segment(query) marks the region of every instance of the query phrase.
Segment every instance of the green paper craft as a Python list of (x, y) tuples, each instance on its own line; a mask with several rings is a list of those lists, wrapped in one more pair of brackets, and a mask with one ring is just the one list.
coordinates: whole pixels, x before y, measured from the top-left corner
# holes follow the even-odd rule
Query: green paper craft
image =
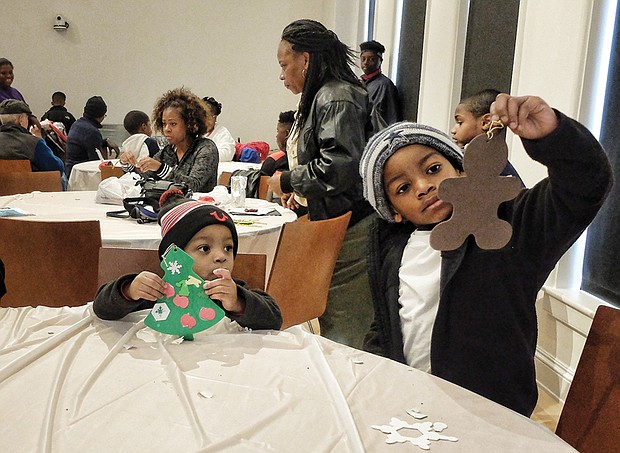
[(204, 281), (193, 270), (194, 260), (182, 249), (172, 244), (165, 253), (161, 266), (165, 273), (163, 279), (166, 284), (166, 295), (157, 301), (145, 320), (145, 324), (152, 329), (163, 333), (181, 336), (186, 340), (193, 340), (193, 334), (208, 329), (220, 321), (225, 315), (224, 311), (207, 296), (203, 288)]

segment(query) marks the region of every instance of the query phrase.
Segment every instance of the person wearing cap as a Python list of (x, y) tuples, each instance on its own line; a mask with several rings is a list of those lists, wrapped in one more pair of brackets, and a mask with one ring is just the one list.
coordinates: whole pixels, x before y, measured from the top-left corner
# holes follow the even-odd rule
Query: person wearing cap
[(101, 153), (104, 148), (114, 148), (118, 151), (118, 146), (109, 140), (103, 138), (99, 130), (102, 126), (102, 122), (106, 115), (107, 111), (107, 105), (101, 96), (93, 96), (87, 100), (83, 112), (83, 116), (76, 121), (72, 126), (67, 138), (65, 163), (68, 178), (74, 165), (79, 163), (96, 160), (100, 160), (100, 156), (97, 151)]
[[(233, 221), (228, 213), (215, 206), (206, 203), (185, 198), (179, 189), (171, 189), (163, 194), (160, 201), (161, 207), (158, 216), (158, 221), (161, 226), (162, 238), (158, 250), (160, 257), (164, 255), (169, 247), (174, 244), (189, 254), (194, 260), (193, 270), (205, 281), (204, 285), (205, 293), (225, 311), (227, 317), (237, 322), (241, 326), (256, 330), (280, 329), (282, 321), (280, 309), (272, 297), (262, 290), (249, 288), (243, 281), (231, 277), (238, 248), (238, 235)], [(157, 300), (165, 296), (165, 282), (157, 275), (146, 270), (138, 274), (126, 275), (101, 287), (94, 299), (93, 308), (96, 315), (102, 319), (109, 320), (119, 319), (132, 312), (152, 308)]]
[(0, 159), (26, 159), (30, 161), (33, 171), (59, 171), (63, 180), (63, 187), (66, 187), (66, 178), (64, 172), (64, 165), (61, 159), (56, 156), (41, 137), (41, 130), (37, 122), (31, 127), (32, 133), (28, 129), (32, 121), (32, 113), (28, 105), (21, 101), (11, 99), (0, 102)]
[(500, 93), (491, 109), (491, 119), (501, 121), (520, 137), (529, 156), (548, 167), (549, 176), (530, 189), (522, 189), (515, 199), (502, 203), (498, 210), (499, 217), (512, 225), (512, 237), (507, 245), (498, 250), (481, 250), (471, 235), (458, 249), (441, 252), (431, 248), (429, 239), (432, 227), (452, 216), (452, 205), (437, 197), (442, 180), (462, 175), (461, 151), (446, 134), (430, 127), (408, 122), (395, 123), (370, 139), (362, 158), (360, 170), (364, 183), (364, 194), (381, 218), (376, 221), (369, 233), (369, 275), (375, 310), (374, 322), (364, 341), (364, 349), (436, 375), (528, 416), (537, 404), (537, 391), (534, 362), (537, 338), (536, 300), (538, 292), (557, 262), (591, 222), (603, 203), (613, 183), (611, 167), (602, 147), (585, 127), (552, 108), (541, 98), (530, 96), (516, 97)]
[(371, 100), (380, 115), (387, 124), (392, 124), (402, 119), (398, 90), (392, 81), (382, 73), (381, 66), (385, 49), (383, 45), (376, 41), (372, 40), (360, 43), (360, 67), (364, 73), (361, 77), (365, 84)]

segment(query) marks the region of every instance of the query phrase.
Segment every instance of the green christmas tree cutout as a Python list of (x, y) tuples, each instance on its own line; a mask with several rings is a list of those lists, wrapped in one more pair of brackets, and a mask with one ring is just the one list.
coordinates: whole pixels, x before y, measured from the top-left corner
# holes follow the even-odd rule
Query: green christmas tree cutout
[(145, 324), (152, 329), (163, 333), (181, 336), (186, 340), (193, 340), (193, 334), (208, 329), (220, 321), (225, 315), (224, 311), (207, 296), (203, 288), (204, 281), (193, 270), (194, 260), (182, 249), (172, 244), (164, 255), (161, 266), (165, 273), (163, 279), (166, 284), (166, 296), (157, 301), (145, 320)]

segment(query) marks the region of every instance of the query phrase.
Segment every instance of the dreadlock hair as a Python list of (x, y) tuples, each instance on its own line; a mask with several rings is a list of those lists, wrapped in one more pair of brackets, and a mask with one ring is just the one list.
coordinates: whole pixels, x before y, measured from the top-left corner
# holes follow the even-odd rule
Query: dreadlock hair
[(339, 40), (338, 36), (319, 22), (308, 19), (301, 19), (291, 23), (284, 28), (281, 39), (291, 44), (293, 51), (298, 52), (308, 52), (310, 56), (303, 90), (301, 96), (297, 120), (297, 129), (300, 130), (308, 116), (312, 102), (316, 94), (325, 83), (331, 80), (339, 80), (348, 82), (359, 86), (363, 86), (361, 82), (351, 68), (355, 55), (354, 51), (345, 44)]

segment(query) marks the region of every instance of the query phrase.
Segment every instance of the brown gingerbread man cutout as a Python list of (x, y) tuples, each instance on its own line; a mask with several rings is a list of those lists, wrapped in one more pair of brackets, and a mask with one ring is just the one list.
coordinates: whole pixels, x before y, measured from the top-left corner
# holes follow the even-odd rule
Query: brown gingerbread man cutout
[(498, 249), (504, 247), (511, 239), (512, 231), (511, 224), (498, 218), (498, 208), (501, 203), (513, 199), (519, 192), (521, 187), (517, 178), (510, 176), (499, 176), (507, 163), (508, 149), (502, 136), (494, 137), (491, 131), (487, 134), (482, 134), (473, 139), (466, 149), (463, 158), (463, 166), (466, 176), (444, 179), (438, 190), (439, 198), (453, 205), (453, 212), (450, 218), (436, 226), (431, 232), (430, 245), (437, 250), (447, 251), (457, 249), (471, 233), (474, 237), (477, 244), (481, 249)]

